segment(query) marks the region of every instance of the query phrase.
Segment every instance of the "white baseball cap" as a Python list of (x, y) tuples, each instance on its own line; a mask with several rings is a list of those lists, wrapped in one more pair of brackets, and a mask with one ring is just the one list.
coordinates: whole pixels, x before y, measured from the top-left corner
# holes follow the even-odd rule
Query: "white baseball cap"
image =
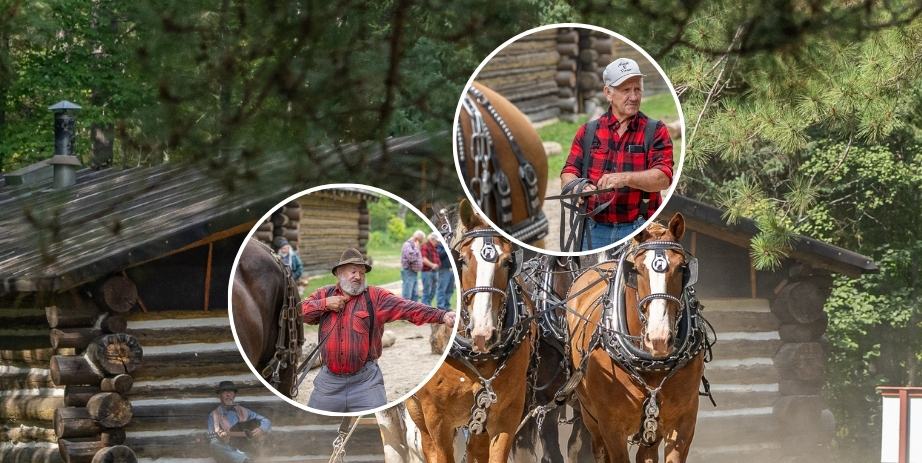
[(622, 57), (615, 60), (608, 65), (603, 72), (603, 80), (606, 86), (611, 86), (616, 87), (628, 79), (636, 76), (645, 77), (640, 71), (639, 65), (632, 59)]

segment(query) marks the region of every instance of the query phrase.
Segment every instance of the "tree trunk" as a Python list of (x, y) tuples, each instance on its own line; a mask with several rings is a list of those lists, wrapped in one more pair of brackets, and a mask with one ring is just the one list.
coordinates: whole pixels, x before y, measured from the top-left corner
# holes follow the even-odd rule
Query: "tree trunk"
[(100, 441), (79, 441), (60, 438), (58, 441), (59, 452), (65, 463), (90, 463), (94, 457), (96, 453), (104, 447)]
[(64, 398), (64, 405), (70, 407), (85, 407), (89, 399), (94, 395), (100, 393), (100, 388), (94, 385), (68, 385), (65, 387)]
[(90, 362), (85, 356), (63, 355), (56, 355), (52, 357), (50, 364), (50, 372), (52, 380), (57, 386), (74, 385), (95, 385), (99, 383), (103, 376), (98, 370), (92, 366)]
[(49, 327), (56, 328), (84, 327), (93, 325), (99, 316), (100, 312), (99, 308), (91, 301), (74, 292), (56, 295), (53, 304), (45, 308), (45, 312)]
[(110, 428), (126, 426), (131, 421), (132, 415), (132, 409), (129, 401), (120, 394), (113, 392), (101, 392), (90, 399), (87, 404), (87, 410), (92, 418), (96, 420), (101, 426)]
[(107, 373), (114, 375), (133, 372), (141, 363), (143, 354), (141, 346), (133, 336), (119, 333), (101, 336), (92, 342), (87, 348), (86, 356)]
[(120, 374), (116, 376), (104, 378), (101, 382), (100, 386), (100, 390), (104, 392), (116, 392), (121, 394), (125, 394), (129, 392), (133, 385), (133, 377), (126, 374)]
[(57, 437), (62, 438), (93, 437), (97, 435), (101, 430), (99, 425), (96, 420), (92, 418), (87, 409), (83, 407), (66, 407), (56, 409), (54, 413), (54, 427)]
[(94, 299), (100, 307), (118, 313), (123, 313), (128, 312), (136, 305), (138, 298), (137, 288), (133, 281), (126, 277), (119, 275), (115, 275), (105, 280), (94, 293)]
[(115, 446), (103, 448), (93, 457), (91, 463), (137, 463), (138, 459), (136, 455), (131, 448), (123, 445), (115, 445)]

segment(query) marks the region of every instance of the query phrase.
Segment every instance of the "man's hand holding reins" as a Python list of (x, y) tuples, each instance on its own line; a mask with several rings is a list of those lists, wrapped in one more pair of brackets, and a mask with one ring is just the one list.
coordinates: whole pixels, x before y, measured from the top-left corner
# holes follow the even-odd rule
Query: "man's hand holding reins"
[(450, 327), (454, 327), (456, 315), (455, 312), (449, 311), (448, 311), (443, 315), (442, 322), (442, 323)]

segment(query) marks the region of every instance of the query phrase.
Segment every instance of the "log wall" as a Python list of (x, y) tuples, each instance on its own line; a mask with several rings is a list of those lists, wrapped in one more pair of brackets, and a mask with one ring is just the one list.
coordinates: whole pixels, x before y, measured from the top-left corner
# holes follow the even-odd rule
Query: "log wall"
[(649, 77), (644, 80), (646, 96), (669, 90), (651, 62), (631, 46), (604, 33), (581, 28), (559, 28), (540, 32), (524, 37), (502, 49), (487, 63), (477, 76), (477, 81), (493, 89), (512, 102), (534, 122), (549, 120), (556, 117), (581, 113), (592, 114), (608, 106), (602, 94), (602, 70), (617, 57), (627, 57), (637, 61), (643, 73)]
[(334, 191), (328, 190), (304, 196), (298, 199), (304, 217), (299, 232), (300, 242), (302, 246), (299, 250), (304, 268), (304, 273), (308, 275), (321, 275), (328, 274), (332, 265), (338, 262), (344, 249), (351, 247), (358, 248), (363, 254), (367, 254), (367, 245), (370, 233), (370, 220), (367, 203), (373, 196), (346, 191)]
[(48, 366), (51, 358), (57, 354), (69, 355), (74, 353), (74, 349), (69, 347), (53, 348), (49, 336), (49, 329), (41, 302), (32, 297), (0, 300), (0, 461), (14, 463), (57, 463), (62, 461), (58, 452), (53, 422), (54, 409), (64, 406), (64, 388), (56, 386), (52, 381)]

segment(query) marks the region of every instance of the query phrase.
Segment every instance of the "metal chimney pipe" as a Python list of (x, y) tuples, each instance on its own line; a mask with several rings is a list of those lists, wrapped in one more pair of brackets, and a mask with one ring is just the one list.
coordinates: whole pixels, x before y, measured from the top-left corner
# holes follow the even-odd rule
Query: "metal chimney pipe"
[(62, 100), (48, 108), (54, 113), (54, 130), (55, 144), (54, 155), (50, 163), (53, 167), (53, 188), (58, 189), (68, 187), (76, 183), (76, 170), (82, 165), (74, 154), (75, 136), (76, 132), (74, 111), (81, 110), (80, 106), (66, 100)]

